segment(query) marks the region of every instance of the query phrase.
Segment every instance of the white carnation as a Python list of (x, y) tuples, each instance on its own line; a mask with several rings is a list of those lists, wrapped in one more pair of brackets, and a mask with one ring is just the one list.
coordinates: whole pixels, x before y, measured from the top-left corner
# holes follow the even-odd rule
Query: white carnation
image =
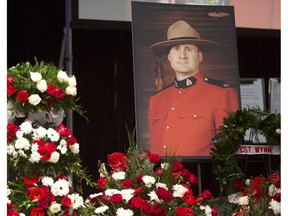
[(106, 205), (102, 206), (101, 206), (95, 209), (95, 213), (98, 214), (103, 214), (110, 208)]
[(133, 198), (135, 194), (134, 195), (135, 190), (133, 189), (124, 189), (120, 191), (120, 193), (122, 196), (123, 200), (124, 200), (128, 203), (130, 200), (131, 199)]
[(41, 139), (45, 137), (47, 133), (47, 130), (43, 127), (41, 126), (36, 129), (34, 129), (34, 133), (35, 131), (33, 138), (36, 139)]
[(58, 150), (60, 150), (61, 154), (65, 154), (67, 151), (67, 144), (66, 140), (62, 139), (61, 138), (59, 145), (57, 147)]
[(83, 197), (76, 193), (72, 194), (67, 196), (71, 199), (72, 203), (72, 208), (74, 209), (78, 209), (78, 208), (83, 206), (84, 202)]
[(169, 163), (165, 162), (163, 163), (161, 163), (161, 167), (163, 170), (167, 170), (169, 167), (170, 166)]
[(38, 81), (36, 85), (37, 89), (41, 92), (43, 93), (44, 92), (47, 90), (47, 84), (46, 80), (41, 79), (43, 80)]
[(30, 72), (30, 77), (33, 82), (37, 82), (41, 80), (42, 79), (42, 75), (38, 72)]
[(28, 99), (29, 103), (35, 106), (39, 104), (41, 101), (41, 97), (37, 94), (33, 94), (29, 96)]
[(20, 130), (19, 129), (16, 133), (16, 137), (18, 138), (22, 138), (24, 134), (24, 132)]
[(112, 178), (115, 180), (121, 180), (125, 179), (126, 173), (123, 171), (118, 171), (120, 172), (116, 172), (112, 174)]
[(146, 176), (148, 175), (144, 176), (143, 175), (142, 179), (146, 186), (146, 187), (150, 188), (155, 182), (156, 181), (154, 177), (150, 176)]
[(155, 191), (152, 191), (148, 193), (148, 197), (149, 196), (151, 201), (154, 201), (158, 203), (162, 203), (162, 202), (157, 195)]
[(33, 129), (32, 124), (30, 121), (26, 121), (24, 122), (19, 126), (21, 131), (25, 134), (29, 134), (32, 133)]
[(158, 182), (157, 184), (156, 182), (156, 186), (157, 188), (160, 187), (165, 189), (168, 190), (168, 188), (166, 184)]
[(281, 203), (280, 203), (275, 200), (271, 200), (269, 204), (270, 204), (269, 209), (272, 209), (275, 215), (280, 215), (281, 213)]
[(18, 149), (23, 149), (28, 150), (30, 148), (31, 144), (30, 144), (29, 140), (23, 137), (18, 139), (17, 139), (15, 143), (15, 148)]
[(174, 184), (172, 188), (174, 192), (173, 193), (173, 197), (178, 197), (182, 198), (183, 196), (188, 190), (187, 188), (180, 184), (176, 184), (175, 186)]
[(107, 189), (107, 191), (106, 189), (104, 193), (106, 194), (104, 195), (111, 196), (115, 194), (120, 194), (121, 192), (119, 190), (115, 189)]
[(129, 209), (125, 209), (121, 207), (122, 208), (117, 209), (116, 214), (116, 216), (133, 216), (134, 215), (133, 211)]
[(13, 145), (8, 145), (7, 148), (7, 154), (9, 155), (13, 155), (15, 153), (15, 149)]
[(53, 185), (54, 181), (53, 178), (46, 176), (44, 177), (43, 177), (41, 181), (43, 185), (48, 186), (49, 186)]
[(247, 196), (242, 196), (244, 197), (240, 197), (239, 200), (239, 205), (248, 205), (249, 203), (249, 197)]
[(276, 187), (274, 184), (271, 184), (269, 187), (269, 196), (273, 197), (274, 195), (281, 192), (281, 189)]
[(22, 150), (19, 150), (18, 152), (19, 156), (24, 157), (22, 158), (27, 158), (28, 157), (26, 153)]
[(29, 161), (32, 163), (36, 163), (34, 162), (38, 163), (40, 160), (42, 156), (37, 152), (32, 152), (32, 154), (30, 156)]

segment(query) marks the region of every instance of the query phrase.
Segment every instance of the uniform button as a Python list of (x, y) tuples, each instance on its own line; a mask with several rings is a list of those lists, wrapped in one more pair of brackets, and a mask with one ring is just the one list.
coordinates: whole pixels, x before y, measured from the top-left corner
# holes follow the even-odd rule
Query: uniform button
[(180, 94), (184, 93), (180, 90), (177, 92)]
[(168, 147), (165, 145), (162, 147), (165, 149)]
[(194, 113), (193, 118), (197, 118), (197, 115), (195, 114)]
[(171, 107), (171, 110), (174, 111), (175, 111), (175, 107)]
[(167, 124), (166, 129), (170, 129), (170, 126), (168, 125)]

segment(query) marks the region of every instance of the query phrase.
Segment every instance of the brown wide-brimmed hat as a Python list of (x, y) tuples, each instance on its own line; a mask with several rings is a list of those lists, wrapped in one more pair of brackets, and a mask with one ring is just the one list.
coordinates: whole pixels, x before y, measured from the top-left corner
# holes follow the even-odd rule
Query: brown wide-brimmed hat
[(215, 41), (205, 40), (200, 38), (200, 34), (186, 22), (182, 20), (176, 22), (169, 27), (167, 31), (167, 40), (156, 43), (151, 46), (151, 49), (157, 54), (167, 54), (170, 48), (175, 45), (180, 44), (194, 44), (199, 47), (200, 51), (206, 51), (214, 49), (218, 46), (218, 43), (214, 42)]

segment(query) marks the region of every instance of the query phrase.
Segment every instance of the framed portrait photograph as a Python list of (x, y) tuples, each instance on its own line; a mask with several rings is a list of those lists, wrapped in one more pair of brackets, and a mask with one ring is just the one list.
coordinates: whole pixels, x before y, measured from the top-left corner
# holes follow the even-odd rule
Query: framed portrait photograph
[(132, 2), (132, 30), (134, 77), (134, 86), (136, 122), (136, 138), (139, 149), (146, 149), (163, 156), (174, 156), (185, 159), (201, 159), (210, 158), (211, 143), (218, 127), (222, 125), (223, 119), (228, 112), (235, 111), (241, 107), (236, 34), (234, 12), (233, 6), (188, 5)]

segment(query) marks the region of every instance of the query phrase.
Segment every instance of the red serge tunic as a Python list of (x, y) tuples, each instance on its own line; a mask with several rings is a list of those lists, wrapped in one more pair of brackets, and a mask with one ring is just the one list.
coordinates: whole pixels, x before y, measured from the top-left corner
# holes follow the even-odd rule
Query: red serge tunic
[(223, 118), (227, 116), (227, 112), (236, 111), (239, 107), (237, 91), (226, 84), (212, 79), (204, 78), (199, 72), (193, 77), (186, 79), (188, 87), (184, 88), (177, 88), (174, 84), (168, 87), (151, 96), (149, 104), (149, 125), (151, 152), (164, 156), (174, 155), (177, 156), (210, 156), (211, 141), (215, 134), (217, 128), (223, 124)]

